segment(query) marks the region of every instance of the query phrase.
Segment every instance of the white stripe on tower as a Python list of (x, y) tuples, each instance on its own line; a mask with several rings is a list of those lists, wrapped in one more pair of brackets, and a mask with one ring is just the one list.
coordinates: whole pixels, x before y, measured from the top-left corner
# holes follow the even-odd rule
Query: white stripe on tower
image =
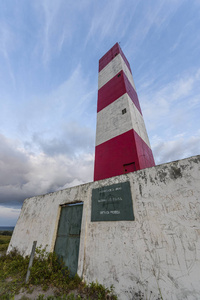
[[(137, 133), (148, 146), (150, 149), (150, 145), (145, 126), (144, 122), (143, 117), (132, 101), (127, 93), (125, 94), (103, 109), (97, 114), (97, 127), (98, 129), (96, 135), (96, 146), (101, 144), (111, 139), (132, 129)], [(122, 114), (122, 109), (126, 109), (126, 113)]]
[(98, 89), (99, 89), (103, 86), (111, 79), (116, 75), (122, 70), (123, 70), (127, 77), (130, 82), (136, 91), (134, 82), (133, 77), (129, 69), (120, 54), (118, 54), (114, 59), (109, 62), (99, 73), (98, 82)]
[(131, 115), (132, 125), (132, 127), (134, 130), (148, 146), (151, 150), (151, 148), (149, 140), (146, 129), (143, 117), (133, 102), (129, 96), (130, 95), (127, 95), (128, 97), (129, 110)]

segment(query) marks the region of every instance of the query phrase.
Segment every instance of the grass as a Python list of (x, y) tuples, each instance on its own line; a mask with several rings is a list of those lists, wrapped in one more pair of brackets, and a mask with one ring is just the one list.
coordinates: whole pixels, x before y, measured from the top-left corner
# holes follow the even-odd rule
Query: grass
[[(77, 274), (72, 278), (70, 277), (70, 273), (68, 269), (57, 257), (55, 253), (47, 253), (45, 249), (37, 248), (32, 268), (30, 270), (30, 276), (28, 284), (25, 284), (25, 279), (29, 261), (29, 257), (24, 257), (17, 252), (16, 250), (7, 255), (0, 257), (0, 299), (4, 300), (11, 299), (23, 289), (29, 292), (32, 292), (36, 286), (41, 286), (44, 291), (48, 290), (50, 286), (55, 291), (53, 295), (45, 298), (44, 294), (37, 296), (36, 300), (41, 300), (45, 299), (52, 300), (79, 300), (83, 299), (92, 300), (102, 300), (107, 299), (114, 300), (118, 298), (113, 293), (113, 287), (109, 289), (98, 283), (84, 284)], [(25, 295), (20, 300), (24, 300), (28, 299)]]
[(1, 234), (4, 232), (1, 232), (0, 239), (0, 251), (6, 251), (10, 241), (11, 237), (10, 235), (5, 235)]

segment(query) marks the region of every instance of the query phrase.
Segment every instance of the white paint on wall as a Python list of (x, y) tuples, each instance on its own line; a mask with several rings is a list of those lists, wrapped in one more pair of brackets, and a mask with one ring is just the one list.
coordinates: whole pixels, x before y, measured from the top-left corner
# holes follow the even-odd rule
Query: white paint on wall
[[(57, 226), (59, 205), (71, 202), (84, 201), (80, 244), (78, 274), (88, 282), (97, 281), (108, 286), (113, 284), (120, 300), (133, 299), (134, 293), (141, 291), (146, 299), (157, 299), (159, 295), (164, 300), (181, 300), (185, 299), (192, 300), (200, 299), (200, 176), (200, 155), (182, 160), (99, 181), (86, 184), (45, 195), (26, 199), (23, 205), (21, 213), (13, 234), (9, 247), (8, 252), (15, 247), (25, 255), (30, 254), (33, 241), (37, 239), (37, 245), (47, 246), (47, 251), (51, 251), (55, 241), (55, 230)], [(99, 222), (91, 222), (91, 199), (92, 189), (126, 181), (130, 182), (135, 221)]]
[[(96, 146), (101, 144), (111, 139), (132, 129), (134, 129), (137, 133), (143, 140), (148, 146), (150, 149), (150, 145), (145, 126), (143, 117), (140, 113), (131, 99), (127, 93), (122, 96), (110, 104), (100, 111), (98, 112), (97, 117), (96, 145)], [(122, 110), (126, 108), (126, 113), (122, 115)]]
[(136, 90), (134, 82), (133, 77), (129, 69), (123, 59), (120, 53), (117, 56), (100, 71), (98, 77), (98, 89), (99, 89), (103, 86), (111, 79), (115, 76), (122, 70), (123, 70), (127, 77), (130, 82), (135, 90)]

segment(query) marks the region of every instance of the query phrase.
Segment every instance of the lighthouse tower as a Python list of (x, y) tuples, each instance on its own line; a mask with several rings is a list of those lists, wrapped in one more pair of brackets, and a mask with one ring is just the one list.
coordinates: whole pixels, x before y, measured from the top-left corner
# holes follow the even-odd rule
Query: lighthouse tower
[(129, 63), (127, 60), (118, 43), (116, 43), (99, 61), (98, 93), (97, 112), (96, 144), (95, 151), (94, 181), (103, 179), (154, 166), (155, 164), (144, 122), (134, 83)]

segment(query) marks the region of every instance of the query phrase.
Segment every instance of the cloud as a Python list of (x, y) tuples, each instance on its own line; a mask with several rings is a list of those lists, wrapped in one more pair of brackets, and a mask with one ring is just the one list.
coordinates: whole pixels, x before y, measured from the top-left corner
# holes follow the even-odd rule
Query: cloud
[(9, 54), (15, 49), (17, 43), (16, 42), (16, 38), (12, 31), (4, 22), (0, 22), (0, 53), (2, 53), (7, 65), (7, 69), (11, 80), (14, 87), (16, 86), (16, 82), (14, 74), (10, 60)]
[[(144, 46), (143, 44), (148, 37), (152, 36), (159, 38), (159, 34), (165, 30), (169, 24), (172, 18), (176, 12), (182, 4), (182, 1), (178, 0), (172, 1), (174, 0), (170, 0), (166, 1), (154, 1), (148, 2), (138, 1), (136, 6), (133, 10), (131, 25), (132, 27), (131, 34), (131, 38), (127, 39), (125, 45), (126, 53), (128, 57), (137, 57), (138, 51), (143, 51)], [(128, 7), (128, 11), (132, 8)]]
[(58, 0), (59, 1), (52, 2), (45, 0), (42, 2), (42, 6), (44, 15), (44, 22), (43, 43), (43, 61), (45, 65), (49, 60), (52, 53), (53, 49), (56, 49), (58, 47), (53, 48), (52, 45), (53, 39), (59, 46), (60, 50), (62, 46), (64, 41), (65, 36), (64, 31), (61, 31), (61, 35), (59, 34), (56, 39), (55, 33), (55, 29), (59, 26), (58, 25), (57, 21), (59, 20), (59, 16), (62, 2)]
[[(79, 182), (88, 182), (92, 180), (94, 158), (92, 153), (87, 153), (87, 148), (85, 152), (83, 146), (82, 152), (77, 154), (73, 157), (69, 157), (66, 154), (54, 153), (54, 156), (49, 156), (42, 151), (37, 154), (34, 154), (28, 151), (16, 141), (6, 138), (2, 135), (0, 135), (0, 142), (1, 146), (0, 157), (0, 167), (1, 171), (0, 186), (0, 203), (8, 205), (20, 205), (25, 198), (54, 191), (60, 189), (67, 184), (68, 186), (76, 180)], [(79, 134), (83, 134), (81, 130)]]
[[(88, 77), (84, 75), (83, 71), (80, 65), (77, 65), (74, 70), (67, 79), (53, 89), (42, 95), (32, 95), (27, 98), (29, 100), (19, 104), (16, 102), (6, 110), (6, 119), (4, 114), (3, 113), (0, 119), (5, 118), (6, 132), (8, 132), (9, 126), (14, 124), (14, 133), (21, 136), (20, 137), (24, 143), (31, 144), (37, 140), (38, 144), (42, 145), (44, 139), (46, 143), (58, 143), (57, 138), (65, 147), (65, 151), (68, 144), (67, 135), (72, 134), (68, 131), (74, 126), (75, 131), (79, 130), (83, 127), (86, 132), (89, 136), (93, 135), (93, 139), (95, 139), (96, 112), (97, 94), (96, 88), (89, 81)], [(32, 145), (32, 151), (34, 151), (35, 146)], [(80, 136), (80, 140), (83, 140), (82, 136)], [(9, 118), (12, 122), (8, 123)]]
[(60, 0), (54, 1), (45, 0), (36, 4), (38, 5), (34, 5), (36, 10), (41, 16), (40, 20), (43, 24), (43, 29), (40, 35), (40, 43), (41, 41), (43, 46), (42, 51), (42, 56), (44, 65), (51, 63), (51, 59), (59, 55), (64, 48), (67, 51), (74, 37), (80, 29), (80, 19), (87, 13), (89, 1), (81, 1), (76, 2)]
[(13, 51), (15, 47), (14, 46), (16, 42), (16, 39), (14, 34), (10, 28), (5, 22), (1, 20), (0, 23), (0, 52), (7, 58), (9, 53)]
[(2, 206), (0, 204), (0, 226), (15, 226), (15, 225), (20, 213), (20, 209), (18, 208), (13, 208)]
[(26, 182), (25, 177), (29, 170), (29, 161), (27, 155), (18, 149), (18, 142), (16, 141), (11, 141), (1, 134), (0, 135), (0, 162), (1, 162), (0, 166), (1, 170), (0, 175), (0, 183), (1, 187), (9, 184), (13, 185), (17, 184), (22, 185)]
[[(127, 8), (124, 4), (124, 1), (120, 0), (116, 0), (115, 3), (105, 1), (101, 2), (95, 4), (95, 8), (92, 12), (91, 14), (92, 16), (90, 24), (90, 28), (86, 38), (85, 41), (85, 47), (94, 37), (98, 36), (98, 40), (95, 40), (95, 46), (99, 45), (102, 41), (109, 37), (114, 37), (118, 36), (118, 39), (125, 33), (123, 28), (128, 26), (124, 25), (124, 16), (128, 22), (128, 18), (126, 14), (127, 12)], [(121, 15), (120, 19), (119, 15)]]
[[(72, 185), (76, 183), (90, 182), (93, 178), (94, 150), (96, 111), (96, 89), (89, 83), (88, 78), (83, 71), (80, 64), (77, 64), (68, 78), (56, 87), (52, 88), (45, 94), (27, 96), (28, 101), (24, 102), (16, 100), (2, 116), (6, 127), (0, 137), (0, 203), (7, 205), (20, 205), (25, 198), (58, 190)], [(13, 129), (8, 126), (13, 126), (15, 134), (20, 140), (9, 138), (5, 136), (12, 136)], [(12, 123), (7, 121), (12, 119)]]
[(156, 164), (159, 164), (176, 160), (178, 160), (192, 156), (197, 155), (199, 155), (200, 151), (200, 139), (199, 135), (197, 136), (191, 136), (190, 138), (186, 139), (182, 137), (177, 138), (173, 140), (166, 141), (160, 140), (158, 139), (156, 143), (154, 143), (156, 138), (155, 136), (152, 140), (153, 142), (152, 150), (153, 148), (154, 157), (156, 161)]
[(198, 117), (198, 112), (200, 108), (200, 71), (198, 68), (196, 71), (192, 70), (186, 75), (179, 76), (175, 79), (170, 81), (166, 84), (160, 85), (154, 77), (150, 81), (144, 80), (139, 88), (139, 97), (140, 99), (145, 122), (150, 139), (156, 163), (159, 164), (200, 154), (200, 143), (199, 132), (200, 128), (197, 121)]
[(200, 71), (199, 69), (194, 72), (188, 74), (179, 78), (178, 76), (175, 80), (167, 82), (169, 83), (161, 86), (156, 83), (156, 78), (152, 79), (149, 82), (144, 79), (144, 81), (141, 80), (142, 84), (139, 88), (139, 97), (141, 101), (142, 105), (142, 109), (145, 119), (148, 123), (148, 128), (151, 130), (158, 129), (162, 126), (176, 126), (177, 122), (182, 123), (189, 121), (192, 122), (193, 118), (192, 114), (196, 113), (196, 111), (192, 110), (194, 106), (199, 106), (200, 90)]
[(86, 152), (91, 153), (94, 151), (94, 133), (92, 129), (88, 128), (80, 127), (77, 122), (66, 123), (63, 129), (58, 136), (48, 139), (42, 137), (41, 134), (33, 134), (33, 144), (37, 144), (42, 151), (49, 156), (54, 156), (62, 154), (62, 155), (66, 155), (71, 158), (76, 157), (78, 154)]

